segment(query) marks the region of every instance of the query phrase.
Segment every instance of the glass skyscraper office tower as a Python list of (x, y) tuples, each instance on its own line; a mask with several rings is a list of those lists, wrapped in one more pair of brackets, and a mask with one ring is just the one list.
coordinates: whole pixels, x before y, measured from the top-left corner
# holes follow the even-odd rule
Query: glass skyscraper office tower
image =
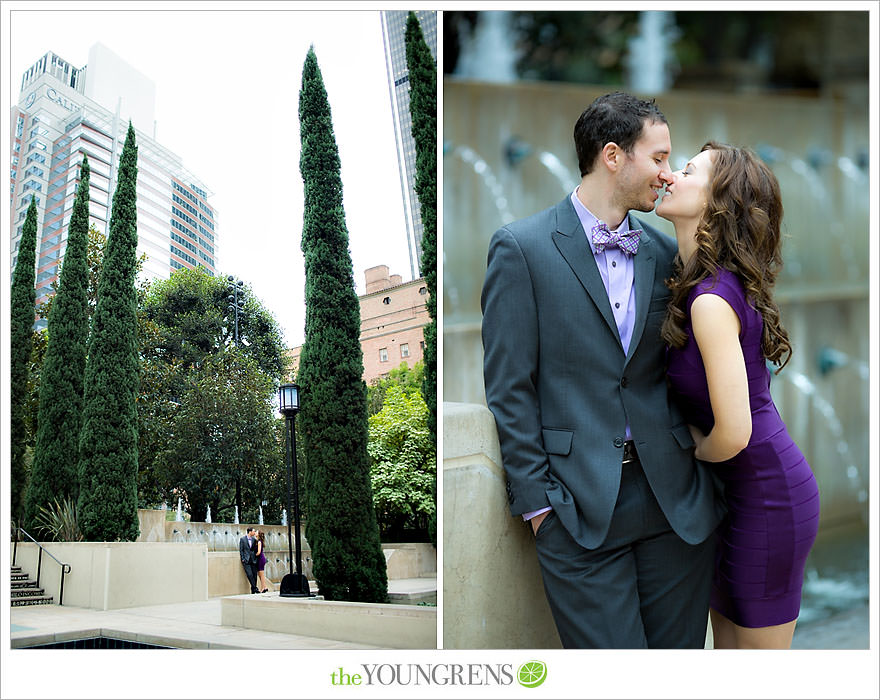
[(147, 258), (141, 275), (146, 278), (168, 278), (173, 269), (202, 267), (214, 275), (217, 245), (216, 213), (209, 203), (208, 187), (183, 167), (181, 159), (148, 135), (155, 132), (154, 111), (155, 91), (154, 84), (99, 43), (90, 49), (88, 66), (78, 69), (49, 51), (22, 76), (20, 99), (11, 114), (11, 262), (14, 267), (27, 209), (32, 196), (37, 202), (37, 304), (48, 299), (66, 248), (67, 234), (83, 153), (88, 155), (90, 166), (90, 223), (108, 235), (116, 171), (130, 120), (135, 128), (138, 150), (137, 216), (139, 257), (144, 252)]
[[(382, 26), (394, 124), (407, 229), (412, 279), (418, 278), (422, 251), (421, 242), (423, 229), (418, 198), (415, 192), (416, 161), (415, 144), (411, 130), (412, 122), (409, 108), (410, 102), (408, 72), (406, 60), (405, 33), (408, 11), (381, 11)], [(437, 55), (437, 28), (436, 11), (420, 10), (415, 12), (418, 19), (426, 42), (435, 60)]]

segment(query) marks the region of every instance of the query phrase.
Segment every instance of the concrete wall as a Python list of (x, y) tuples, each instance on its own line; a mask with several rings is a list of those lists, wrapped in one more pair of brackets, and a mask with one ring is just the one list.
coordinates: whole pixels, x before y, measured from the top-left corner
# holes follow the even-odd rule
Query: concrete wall
[[(247, 524), (211, 523), (165, 520), (167, 511), (139, 509), (138, 514), (141, 532), (137, 542), (158, 542), (204, 544), (207, 548), (208, 576), (208, 597), (249, 593), (249, 585), (242, 569), (238, 552), (238, 539), (246, 534)], [(389, 579), (423, 578), (437, 575), (437, 551), (430, 543), (387, 543), (383, 545)], [(271, 591), (277, 590), (280, 581), (290, 570), (287, 527), (278, 525), (253, 525), (267, 533), (267, 562), (265, 573)], [(309, 578), (313, 578), (310, 546), (301, 533), (303, 571)]]
[[(71, 571), (64, 577), (63, 605), (106, 610), (139, 606), (208, 600), (208, 553), (204, 544), (67, 542), (43, 543), (45, 548), (59, 561), (70, 565)], [(40, 585), (58, 603), (60, 590), (61, 567), (43, 552)], [(33, 580), (37, 575), (38, 549), (35, 544), (19, 542), (15, 561)]]
[(313, 599), (248, 596), (235, 596), (221, 599), (221, 624), (254, 629), (359, 643), (375, 647), (406, 649), (432, 649), (437, 647), (437, 609), (433, 607), (317, 600)]
[(443, 408), (443, 502), (444, 506), (443, 647), (457, 649), (525, 648), (560, 648), (560, 643), (546, 599), (532, 536), (528, 524), (510, 515), (494, 418), (485, 406), (444, 403)]
[(389, 580), (432, 577), (437, 575), (437, 550), (429, 543), (384, 543), (382, 547), (386, 558), (387, 576)]

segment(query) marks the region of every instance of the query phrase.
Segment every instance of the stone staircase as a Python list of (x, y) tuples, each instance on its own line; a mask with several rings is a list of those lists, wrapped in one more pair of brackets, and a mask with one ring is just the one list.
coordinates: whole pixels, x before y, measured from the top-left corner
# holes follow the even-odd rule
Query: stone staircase
[(23, 573), (20, 566), (11, 566), (11, 586), (10, 593), (12, 606), (37, 605), (53, 604), (53, 597), (45, 595), (44, 589), (38, 587), (36, 581), (30, 580), (28, 574)]

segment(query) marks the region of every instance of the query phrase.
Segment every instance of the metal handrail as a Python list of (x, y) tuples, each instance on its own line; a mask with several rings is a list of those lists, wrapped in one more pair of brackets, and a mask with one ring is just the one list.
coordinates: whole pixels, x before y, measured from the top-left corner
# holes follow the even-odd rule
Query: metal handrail
[(50, 557), (61, 566), (60, 590), (59, 595), (59, 606), (63, 605), (64, 575), (71, 572), (71, 565), (61, 562), (20, 526), (15, 526), (15, 530), (14, 548), (12, 562), (13, 567), (16, 563), (17, 549), (20, 531), (39, 547), (37, 576), (36, 582), (38, 588), (40, 585), (42, 555), (44, 551)]

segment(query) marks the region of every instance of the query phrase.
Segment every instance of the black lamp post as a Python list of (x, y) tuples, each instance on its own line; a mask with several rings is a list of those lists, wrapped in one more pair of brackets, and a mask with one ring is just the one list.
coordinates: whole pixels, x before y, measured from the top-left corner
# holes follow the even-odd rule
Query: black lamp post
[[(300, 518), (295, 433), (295, 416), (299, 409), (299, 387), (295, 384), (288, 383), (280, 386), (279, 395), (280, 412), (285, 416), (287, 431), (286, 441), (289, 467), (287, 471), (287, 512), (292, 513), (296, 532), (296, 572), (293, 572), (293, 558), (290, 517), (287, 518), (290, 572), (281, 579), (280, 597), (306, 597), (311, 595), (307, 578), (302, 572), (301, 561)], [(291, 508), (291, 480), (293, 484), (293, 508)]]

